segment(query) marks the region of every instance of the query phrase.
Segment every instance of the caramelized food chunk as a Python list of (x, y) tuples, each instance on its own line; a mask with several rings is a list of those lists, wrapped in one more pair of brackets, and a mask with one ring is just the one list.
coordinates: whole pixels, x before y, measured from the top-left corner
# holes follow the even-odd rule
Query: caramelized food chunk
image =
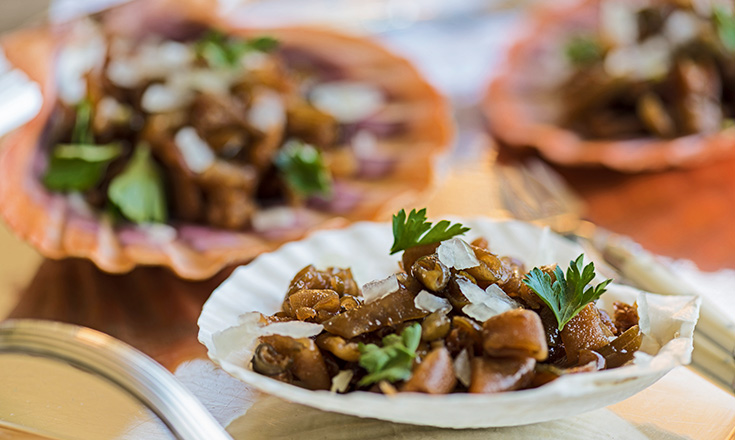
[(373, 302), (367, 303), (339, 314), (322, 323), (326, 331), (344, 338), (350, 339), (362, 334), (374, 331), (384, 327), (396, 325), (409, 320), (413, 320), (425, 317), (429, 313), (414, 306), (414, 294), (402, 288), (397, 291)]
[(483, 323), (483, 346), (486, 353), (493, 357), (531, 357), (542, 362), (548, 355), (548, 349), (542, 321), (535, 312), (523, 309), (514, 309), (492, 317)]
[(642, 334), (637, 324), (627, 330), (608, 344), (596, 350), (605, 358), (607, 368), (615, 368), (624, 364), (633, 359), (635, 353), (640, 347), (642, 340)]
[(492, 393), (515, 390), (523, 388), (530, 384), (534, 374), (534, 367), (536, 361), (532, 358), (498, 358), (474, 357), (471, 361), (471, 383), (469, 389), (469, 393)]
[(561, 332), (561, 336), (566, 350), (567, 357), (570, 363), (574, 364), (577, 362), (579, 351), (585, 349), (596, 350), (608, 344), (611, 337), (614, 336), (608, 327), (603, 323), (599, 313), (594, 304), (590, 303), (566, 324), (564, 328)]
[(262, 342), (271, 346), (278, 355), (289, 358), (289, 370), (293, 376), (303, 387), (314, 390), (320, 389), (325, 390), (329, 389), (331, 385), (331, 380), (323, 357), (315, 342), (308, 338), (294, 339), (289, 337), (278, 335), (271, 335), (260, 338)]
[(456, 385), (457, 381), (451, 356), (449, 352), (446, 348), (441, 347), (431, 351), (419, 365), (414, 370), (412, 376), (405, 384), (402, 391), (412, 391), (433, 394), (446, 394), (452, 391)]

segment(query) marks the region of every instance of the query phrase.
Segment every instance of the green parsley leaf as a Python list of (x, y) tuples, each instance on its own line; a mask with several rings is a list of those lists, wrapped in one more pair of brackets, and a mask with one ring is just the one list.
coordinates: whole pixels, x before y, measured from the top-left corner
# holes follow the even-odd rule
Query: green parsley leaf
[(275, 159), (275, 165), (280, 171), (286, 183), (293, 191), (302, 196), (307, 197), (314, 195), (329, 196), (332, 191), (332, 177), (325, 165), (320, 151), (310, 145), (297, 140), (290, 140), (283, 147)]
[(719, 37), (726, 49), (732, 52), (735, 52), (735, 15), (729, 13), (721, 7), (715, 7), (713, 10), (713, 19), (715, 23)]
[(71, 143), (74, 144), (85, 144), (87, 145), (94, 144), (94, 137), (91, 129), (92, 115), (92, 105), (90, 99), (84, 99), (77, 104), (76, 109), (75, 123), (72, 134)]
[(161, 174), (151, 155), (150, 149), (147, 144), (141, 143), (136, 148), (130, 160), (123, 171), (112, 180), (108, 189), (108, 198), (117, 208), (123, 216), (132, 221), (140, 223), (145, 222), (165, 222), (167, 215), (166, 201)]
[(195, 44), (196, 53), (205, 60), (210, 66), (222, 68), (232, 68), (237, 66), (242, 56), (251, 51), (270, 52), (278, 48), (280, 44), (277, 39), (267, 36), (257, 37), (249, 40), (228, 36), (218, 31), (211, 31)]
[(51, 153), (48, 167), (43, 178), (44, 186), (53, 191), (84, 191), (90, 189), (99, 183), (109, 163), (121, 155), (122, 149), (118, 144), (94, 145), (94, 137), (91, 129), (92, 111), (91, 101), (84, 99), (77, 106), (74, 126), (70, 144), (58, 144)]
[(252, 39), (248, 41), (249, 45), (254, 49), (261, 52), (271, 52), (275, 50), (280, 46), (280, 42), (276, 39), (272, 37), (268, 36), (260, 36)]
[(390, 250), (390, 255), (412, 247), (427, 244), (439, 242), (467, 232), (471, 228), (465, 227), (461, 223), (452, 224), (446, 220), (439, 221), (432, 229), (432, 223), (426, 221), (426, 208), (416, 211), (414, 208), (407, 217), (405, 210), (401, 209), (398, 214), (393, 216), (392, 225), (394, 242)]
[(593, 262), (583, 267), (583, 253), (575, 261), (571, 261), (565, 278), (563, 271), (557, 266), (554, 271), (556, 280), (552, 282), (551, 276), (537, 268), (528, 273), (523, 281), (532, 290), (550, 307), (557, 319), (559, 331), (563, 329), (567, 322), (579, 313), (587, 304), (596, 300), (605, 292), (607, 286), (612, 280), (606, 280), (596, 286), (586, 287), (595, 277)]
[(49, 189), (55, 191), (85, 191), (98, 184), (110, 162), (120, 156), (122, 150), (119, 145), (114, 144), (106, 145), (83, 145), (61, 144), (56, 147), (52, 153), (46, 173), (43, 178), (44, 185)]
[(404, 329), (400, 336), (396, 334), (392, 334), (383, 338), (383, 348), (373, 344), (367, 344), (359, 343), (358, 347), (361, 354), (359, 361), (359, 365), (366, 369), (369, 374), (363, 377), (359, 382), (360, 386), (369, 385), (384, 380), (391, 382), (406, 380), (411, 377), (413, 361), (421, 338), (421, 326), (418, 322)]
[(589, 65), (602, 59), (603, 55), (603, 49), (597, 40), (592, 37), (584, 36), (575, 36), (567, 41), (565, 48), (565, 54), (571, 63), (577, 65)]

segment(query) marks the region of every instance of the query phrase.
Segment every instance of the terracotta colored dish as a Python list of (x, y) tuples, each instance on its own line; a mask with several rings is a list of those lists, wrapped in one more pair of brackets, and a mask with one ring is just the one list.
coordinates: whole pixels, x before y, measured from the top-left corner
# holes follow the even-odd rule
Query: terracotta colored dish
[(396, 133), (378, 136), (378, 154), (372, 159), (389, 163), (389, 171), (378, 176), (334, 176), (334, 184), (341, 196), (325, 203), (294, 208), (295, 224), (256, 231), (250, 228), (222, 229), (174, 219), (168, 222), (167, 234), (159, 234), (157, 228), (128, 222), (115, 222), (99, 212), (81, 209), (64, 193), (50, 192), (41, 181), (47, 165), (49, 136), (58, 113), (55, 58), (74, 25), (59, 29), (41, 29), (18, 32), (3, 39), (3, 47), (9, 60), (42, 86), (45, 104), (37, 118), (4, 138), (0, 155), (0, 172), (4, 175), (0, 187), (0, 211), (13, 230), (49, 258), (79, 257), (90, 259), (103, 270), (115, 273), (127, 272), (137, 265), (167, 266), (183, 278), (200, 279), (210, 277), (229, 264), (248, 261), (262, 252), (272, 250), (285, 242), (302, 236), (310, 230), (339, 226), (355, 220), (380, 218), (433, 188), (435, 160), (450, 146), (453, 130), (446, 101), (420, 75), (410, 63), (369, 40), (327, 30), (306, 28), (242, 29), (217, 14), (215, 2), (193, 0), (183, 1), (164, 0), (132, 3), (104, 13), (101, 17), (105, 34), (148, 35), (153, 28), (167, 34), (194, 27), (215, 28), (227, 35), (249, 38), (265, 34), (278, 39), (282, 48), (309, 54), (338, 67), (347, 79), (372, 84), (385, 92), (390, 103), (375, 116), (399, 122), (403, 128)]
[(556, 92), (560, 70), (564, 69), (564, 46), (573, 35), (595, 32), (600, 25), (601, 0), (585, 0), (557, 6), (543, 6), (535, 10), (521, 26), (522, 31), (508, 52), (506, 60), (490, 84), (483, 101), (483, 106), (491, 131), (501, 140), (509, 145), (535, 148), (548, 159), (559, 164), (589, 166), (602, 165), (622, 172), (634, 172), (693, 166), (735, 154), (735, 130), (731, 127), (718, 129), (710, 133), (699, 133), (662, 138), (647, 135), (612, 139), (584, 136), (572, 129), (564, 127), (559, 121), (564, 101)]

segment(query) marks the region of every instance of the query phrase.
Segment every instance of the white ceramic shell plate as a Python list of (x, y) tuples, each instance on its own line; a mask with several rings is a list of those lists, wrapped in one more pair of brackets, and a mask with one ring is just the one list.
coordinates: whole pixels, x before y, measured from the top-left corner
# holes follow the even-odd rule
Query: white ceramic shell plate
[[(261, 255), (248, 265), (238, 268), (212, 295), (205, 305), (199, 320), (199, 340), (207, 347), (209, 357), (231, 375), (264, 392), (294, 402), (324, 410), (405, 423), (454, 428), (471, 428), (520, 425), (562, 418), (603, 407), (622, 400), (652, 384), (674, 367), (690, 363), (693, 329), (699, 312), (699, 299), (695, 297), (661, 296), (618, 285), (611, 285), (598, 303), (599, 307), (611, 310), (613, 301), (638, 302), (642, 328), (645, 334), (642, 350), (655, 356), (642, 355), (634, 364), (607, 371), (568, 375), (535, 389), (485, 395), (455, 394), (440, 396), (406, 393), (392, 396), (363, 392), (336, 394), (325, 391), (311, 391), (283, 383), (254, 372), (248, 366), (254, 341), (243, 340), (237, 326), (240, 314), (255, 311), (271, 314), (279, 309), (291, 278), (305, 265), (351, 267), (358, 284), (387, 276), (396, 271), (399, 255), (389, 256), (388, 251), (393, 240), (390, 224), (358, 223), (346, 229), (319, 232), (304, 240), (287, 244), (275, 252)], [(577, 245), (557, 235), (523, 222), (476, 219), (461, 221), (472, 229), (465, 238), (486, 237), (490, 242), (490, 249), (497, 254), (518, 257), (529, 267), (557, 262), (565, 267), (583, 251)]]

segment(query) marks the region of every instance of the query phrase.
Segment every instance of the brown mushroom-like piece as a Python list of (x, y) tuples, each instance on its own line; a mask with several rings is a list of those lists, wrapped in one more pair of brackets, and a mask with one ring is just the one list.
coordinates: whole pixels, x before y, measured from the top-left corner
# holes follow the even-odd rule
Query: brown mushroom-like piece
[(357, 362), (360, 357), (360, 353), (358, 343), (354, 342), (347, 342), (344, 338), (326, 333), (323, 333), (316, 338), (317, 347), (318, 346), (322, 349), (330, 352), (340, 359), (350, 362)]
[(492, 393), (515, 390), (523, 388), (529, 385), (533, 378), (534, 372), (534, 368), (536, 361), (532, 358), (497, 358), (474, 357), (471, 361), (471, 381), (469, 389), (469, 393)]
[(260, 338), (262, 342), (270, 345), (278, 354), (291, 358), (291, 363), (288, 369), (303, 387), (314, 390), (326, 390), (330, 388), (331, 384), (331, 379), (329, 374), (323, 357), (315, 342), (308, 338), (295, 339), (290, 337), (279, 335), (271, 335)]
[(628, 329), (608, 344), (596, 350), (605, 358), (607, 368), (615, 368), (624, 364), (633, 359), (635, 352), (640, 348), (642, 340), (642, 334), (638, 325), (634, 325)]
[(483, 346), (486, 353), (493, 357), (531, 357), (542, 362), (548, 355), (548, 348), (543, 325), (540, 317), (535, 312), (524, 309), (513, 309), (492, 317), (483, 323)]
[(446, 394), (451, 392), (456, 385), (457, 381), (454, 369), (452, 358), (449, 352), (446, 348), (441, 347), (432, 350), (414, 370), (412, 377), (403, 386), (402, 391), (412, 391), (433, 394)]
[(447, 285), (451, 276), (449, 269), (439, 261), (437, 254), (431, 254), (419, 258), (411, 267), (411, 275), (415, 278), (426, 288), (434, 292), (441, 292)]
[(253, 370), (261, 374), (272, 377), (286, 373), (292, 364), (292, 359), (277, 352), (272, 345), (265, 343), (260, 343), (256, 349), (252, 361)]
[(511, 267), (499, 257), (482, 248), (471, 246), (480, 264), (474, 267), (466, 269), (466, 272), (474, 278), (481, 287), (485, 288), (490, 284), (496, 283), (501, 284), (507, 283), (511, 278), (513, 271)]

